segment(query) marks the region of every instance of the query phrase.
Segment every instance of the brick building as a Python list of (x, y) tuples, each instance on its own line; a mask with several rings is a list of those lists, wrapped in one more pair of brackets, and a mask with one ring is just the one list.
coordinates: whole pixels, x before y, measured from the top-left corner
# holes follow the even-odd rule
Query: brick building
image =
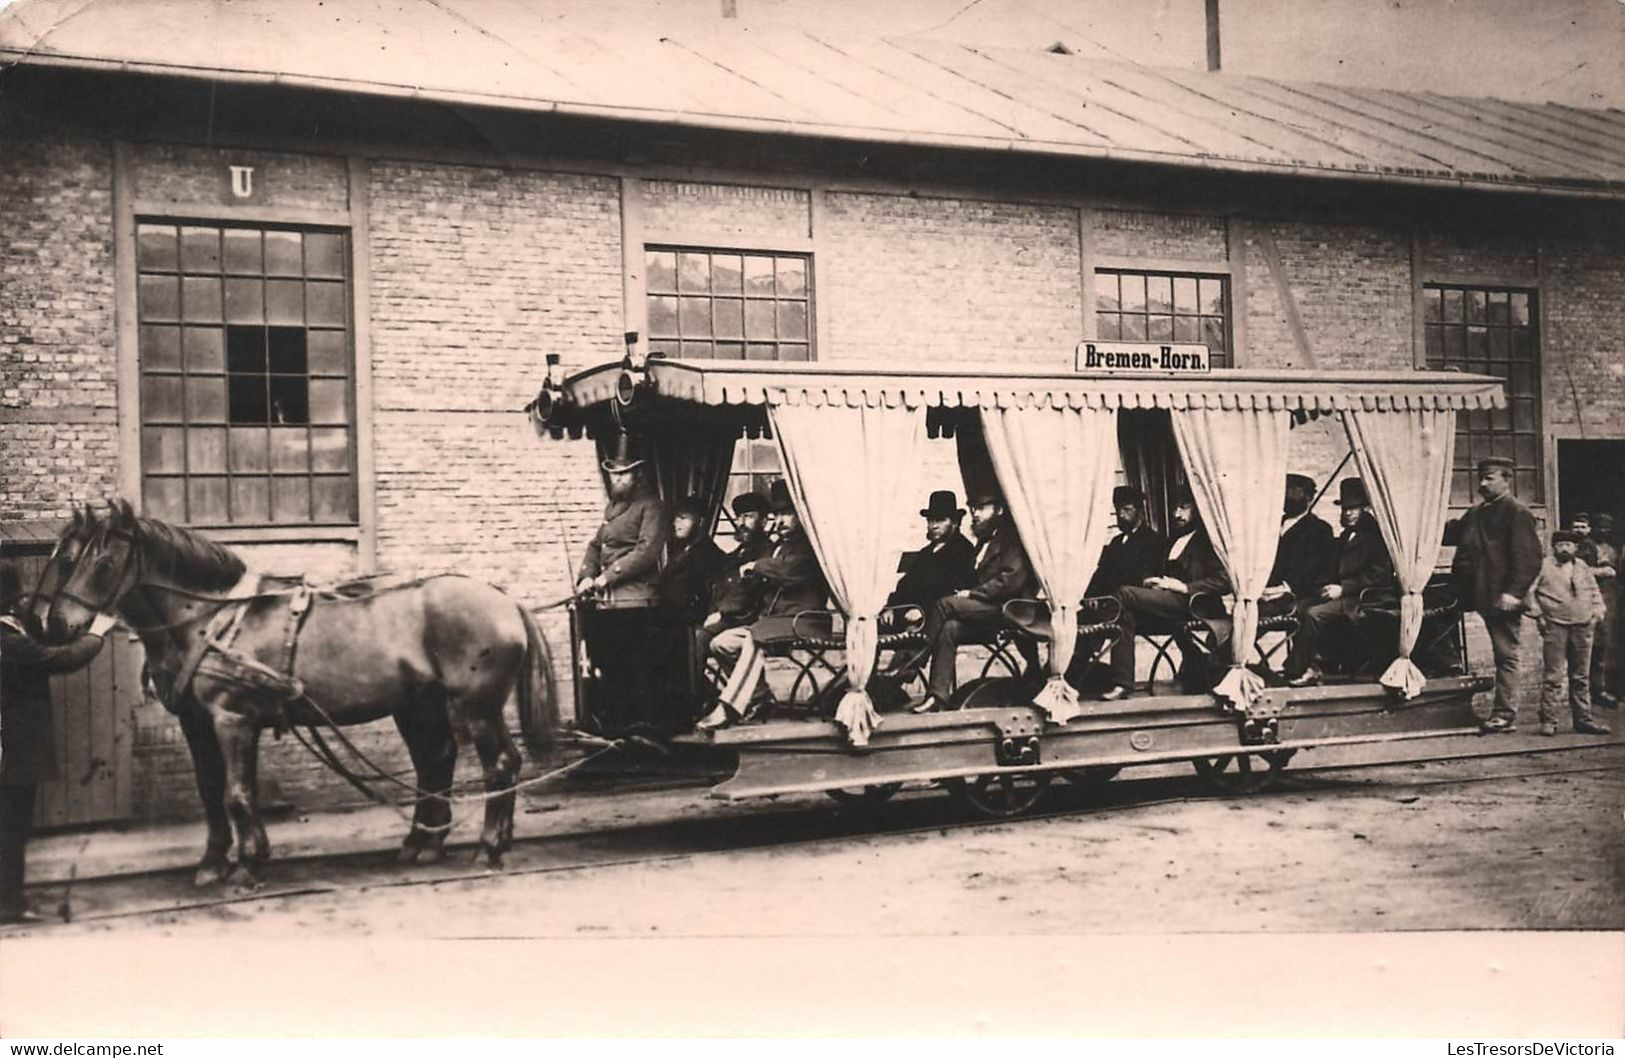
[[(488, 579), (532, 604), (559, 594), (602, 505), (590, 445), (538, 444), (523, 413), (553, 352), (570, 370), (621, 356), (625, 331), (667, 355), (1066, 365), (1084, 336), (1205, 341), (1222, 365), (1342, 368), (1447, 365), (1507, 378), (1510, 408), (1462, 422), (1456, 502), (1469, 502), (1471, 460), (1492, 451), (1517, 458), (1519, 492), (1544, 517), (1579, 508), (1625, 510), (1625, 116), (1615, 112), (1337, 88), (923, 43), (850, 44), (808, 35), (581, 36), (463, 2), (373, 23), (357, 4), (326, 4), (333, 22), (260, 24), (235, 7), (199, 4), (126, 5), (57, 26), (39, 4), (0, 16), (0, 530), (27, 555), (78, 505), (123, 494), (151, 515), (203, 528), (263, 569), (320, 573), (457, 570)], [(150, 818), (195, 812), (184, 748), (172, 719), (141, 697), (127, 649), (80, 683), (61, 732), (65, 767), (47, 822)], [(309, 806), (354, 797), (288, 744), (266, 745), (269, 795)], [(1326, 480), (1347, 450), (1333, 425), (1301, 428), (1295, 462)], [(567, 631), (557, 612), (544, 616), (561, 681), (568, 681)], [(741, 446), (740, 475), (774, 469), (761, 446)], [(387, 723), (362, 744), (405, 764)]]

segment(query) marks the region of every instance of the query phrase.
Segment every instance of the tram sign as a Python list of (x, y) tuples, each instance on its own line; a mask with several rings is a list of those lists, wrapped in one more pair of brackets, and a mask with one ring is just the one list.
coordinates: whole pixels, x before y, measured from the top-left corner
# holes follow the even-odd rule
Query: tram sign
[(1208, 346), (1200, 343), (1178, 343), (1099, 341), (1084, 340), (1077, 345), (1075, 369), (1079, 371), (1095, 371), (1126, 375), (1189, 375), (1210, 373), (1211, 369)]

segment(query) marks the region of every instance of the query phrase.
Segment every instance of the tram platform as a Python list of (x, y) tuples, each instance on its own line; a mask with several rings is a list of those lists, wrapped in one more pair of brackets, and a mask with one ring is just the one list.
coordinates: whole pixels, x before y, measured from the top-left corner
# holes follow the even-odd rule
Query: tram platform
[[(580, 780), (522, 791), (515, 824), (520, 840), (529, 835), (583, 833), (633, 825), (648, 826), (709, 814), (749, 809), (704, 797), (705, 788), (719, 780), (713, 759), (697, 763), (686, 776), (667, 759), (658, 767), (638, 768), (633, 761), (608, 764)], [(205, 831), (200, 817), (194, 821), (40, 834), (29, 844), (28, 883), (51, 883), (192, 868), (201, 852)], [(1538, 736), (1532, 722), (1512, 734), (1449, 736), (1393, 742), (1318, 747), (1299, 754), (1290, 771), (1421, 761), (1441, 757), (1465, 758), (1563, 752), (1625, 743), (1616, 712), (1604, 710), (1600, 715), (1616, 729), (1612, 736)], [(389, 853), (398, 847), (407, 826), (391, 808), (378, 806), (302, 814), (296, 807), (266, 816), (275, 861), (310, 859), (338, 854)], [(1190, 775), (1188, 762), (1136, 766), (1133, 775)], [(477, 837), (479, 814), (464, 812), (467, 821), (451, 835), (452, 846), (470, 843)], [(779, 802), (803, 800), (811, 807), (835, 809), (834, 803), (817, 794), (791, 794)]]

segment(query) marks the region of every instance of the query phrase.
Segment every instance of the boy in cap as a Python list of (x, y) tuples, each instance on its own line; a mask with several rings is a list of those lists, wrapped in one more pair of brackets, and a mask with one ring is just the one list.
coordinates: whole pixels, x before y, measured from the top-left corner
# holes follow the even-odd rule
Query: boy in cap
[(1491, 714), (1481, 725), (1483, 733), (1503, 733), (1515, 730), (1516, 706), (1513, 699), (1517, 682), (1524, 600), (1541, 568), (1541, 551), (1534, 516), (1513, 494), (1514, 464), (1511, 459), (1496, 457), (1478, 462), (1478, 490), (1482, 501), (1446, 525), (1443, 543), (1456, 546), (1451, 570), (1462, 609), (1478, 611), (1489, 633), (1496, 672), (1495, 696)]
[(1552, 537), (1552, 555), (1544, 560), (1540, 573), (1528, 592), (1527, 607), (1543, 638), (1543, 681), (1539, 708), (1540, 734), (1550, 736), (1557, 734), (1557, 710), (1564, 690), (1565, 666), (1573, 726), (1575, 733), (1606, 735), (1610, 728), (1595, 721), (1591, 712), (1589, 680), (1594, 631), (1604, 616), (1602, 596), (1588, 566), (1577, 557), (1582, 537), (1572, 530), (1557, 530)]

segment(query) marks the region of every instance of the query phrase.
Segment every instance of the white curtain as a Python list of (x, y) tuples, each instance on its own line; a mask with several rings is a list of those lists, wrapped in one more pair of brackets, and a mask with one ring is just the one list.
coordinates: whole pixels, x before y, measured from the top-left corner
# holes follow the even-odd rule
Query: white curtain
[(1401, 591), (1398, 656), (1380, 678), (1380, 683), (1408, 699), (1418, 696), (1427, 680), (1411, 660), (1424, 612), (1422, 592), (1434, 568), (1448, 511), (1455, 440), (1455, 414), (1453, 410), (1412, 409), (1344, 412), (1343, 419), (1358, 470), (1367, 487), (1374, 516), (1390, 552)]
[(839, 608), (846, 614), (846, 656), (849, 687), (838, 706), (835, 721), (845, 729), (851, 746), (866, 746), (871, 731), (882, 723), (864, 689), (875, 667), (878, 650), (877, 618), (896, 580), (898, 558), (916, 530), (926, 439), (924, 410), (901, 407), (775, 405), (768, 410), (793, 501)]
[(1116, 479), (1116, 410), (1111, 408), (983, 407), (984, 432), (994, 468), (1016, 528), (1050, 605), (1053, 632), (1049, 654), (1049, 677), (1035, 701), (1054, 723), (1064, 723), (1081, 712), (1076, 691), (1063, 678), (1074, 651), (1077, 631), (1077, 607), (1094, 572), (1112, 522), (1111, 492)]
[(1258, 658), (1255, 640), (1258, 620), (1258, 600), (1265, 587), (1276, 556), (1289, 444), (1290, 414), (1282, 409), (1232, 408), (1172, 410), (1171, 418), (1193, 494), (1217, 554), (1229, 574), (1235, 594), (1232, 640), (1233, 666), (1212, 692), (1238, 706), (1249, 704), (1264, 687), (1263, 679), (1244, 667)]

